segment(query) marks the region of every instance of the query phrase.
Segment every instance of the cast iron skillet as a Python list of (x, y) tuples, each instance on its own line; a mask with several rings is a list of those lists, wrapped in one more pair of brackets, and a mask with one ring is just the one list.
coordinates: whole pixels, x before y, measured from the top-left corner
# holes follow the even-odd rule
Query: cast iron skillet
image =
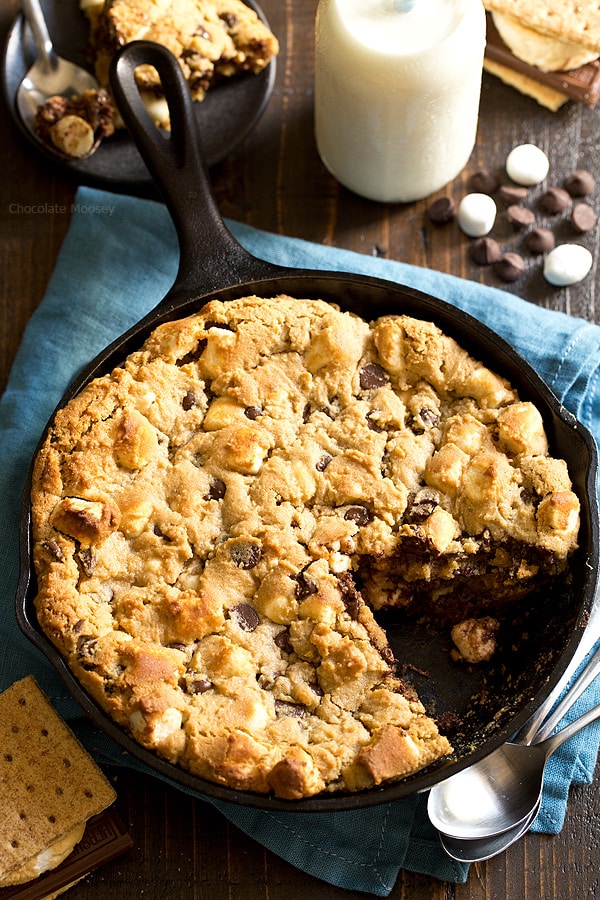
[[(561, 583), (516, 618), (506, 646), (493, 664), (473, 671), (450, 662), (447, 635), (413, 623), (385, 622), (392, 647), (431, 713), (457, 715), (461, 724), (452, 736), (454, 755), (405, 780), (352, 794), (335, 792), (300, 801), (286, 801), (226, 788), (189, 774), (145, 750), (114, 724), (85, 692), (37, 624), (34, 603), (36, 585), (31, 556), (29, 484), (25, 493), (21, 526), (20, 574), (15, 611), (23, 633), (47, 656), (87, 715), (123, 748), (170, 782), (215, 798), (259, 808), (300, 811), (336, 811), (370, 806), (419, 792), (484, 756), (513, 735), (559, 680), (580, 641), (593, 600), (597, 578), (598, 518), (596, 487), (597, 458), (593, 437), (559, 402), (529, 364), (495, 333), (462, 311), (424, 293), (374, 277), (278, 267), (249, 255), (226, 230), (212, 195), (195, 132), (188, 90), (175, 59), (160, 46), (142, 41), (126, 46), (115, 58), (111, 78), (115, 98), (172, 215), (180, 242), (180, 266), (174, 285), (157, 307), (92, 361), (71, 386), (60, 403), (61, 407), (92, 378), (110, 371), (160, 323), (194, 313), (211, 297), (227, 300), (253, 293), (264, 297), (284, 293), (301, 298), (324, 298), (368, 319), (387, 313), (402, 313), (436, 322), (443, 330), (496, 371), (509, 378), (524, 399), (530, 399), (542, 410), (553, 452), (566, 458), (582, 507), (581, 542), (573, 562), (570, 584)], [(173, 129), (170, 140), (157, 131), (146, 114), (134, 84), (133, 71), (142, 62), (157, 66), (170, 104)]]

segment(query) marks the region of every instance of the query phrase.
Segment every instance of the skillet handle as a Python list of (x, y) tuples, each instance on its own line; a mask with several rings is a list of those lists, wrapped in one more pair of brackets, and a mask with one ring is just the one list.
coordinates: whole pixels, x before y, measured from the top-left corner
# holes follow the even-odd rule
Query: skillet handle
[[(215, 289), (273, 276), (282, 270), (249, 254), (236, 240), (225, 226), (212, 192), (207, 169), (203, 156), (189, 87), (174, 55), (164, 47), (151, 41), (136, 41), (124, 46), (113, 57), (109, 74), (112, 93), (123, 119), (171, 214), (179, 240), (180, 252), (179, 268), (175, 282), (160, 305), (176, 305), (177, 300), (190, 299)], [(168, 105), (171, 122), (170, 136), (158, 129), (147, 112), (134, 79), (134, 70), (141, 65), (152, 65), (157, 69)]]

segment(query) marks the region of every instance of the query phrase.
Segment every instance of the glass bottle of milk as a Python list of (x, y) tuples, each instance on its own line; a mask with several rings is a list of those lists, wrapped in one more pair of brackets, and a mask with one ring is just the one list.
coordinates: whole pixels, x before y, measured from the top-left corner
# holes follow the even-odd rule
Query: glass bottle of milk
[(315, 132), (318, 151), (324, 164), (342, 185), (369, 199), (390, 202), (409, 202), (426, 197), (456, 177), (465, 166), (475, 145), (485, 42), (485, 15), (482, 0), (319, 0), (315, 30)]

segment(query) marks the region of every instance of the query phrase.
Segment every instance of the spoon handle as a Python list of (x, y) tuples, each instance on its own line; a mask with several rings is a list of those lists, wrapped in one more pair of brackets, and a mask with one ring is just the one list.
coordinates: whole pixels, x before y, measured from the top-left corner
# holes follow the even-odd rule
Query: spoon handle
[(562, 700), (544, 721), (535, 734), (532, 743), (539, 743), (549, 737), (560, 722), (584, 691), (600, 674), (600, 646), (587, 663), (579, 676), (571, 686)]
[(547, 739), (538, 745), (544, 752), (547, 758), (557, 749), (571, 737), (578, 732), (591, 723), (600, 718), (600, 704), (598, 704), (558, 732)]
[[(585, 631), (565, 671), (551, 692), (546, 699), (527, 721), (512, 740), (515, 742), (529, 745), (538, 739), (538, 734), (543, 727), (545, 736), (547, 736), (557, 723), (555, 715), (552, 716), (553, 724), (551, 729), (547, 730), (545, 724), (555, 704), (591, 650), (600, 638), (600, 583), (599, 581)], [(567, 709), (563, 708), (560, 719)], [(563, 704), (567, 701), (566, 696)]]
[(49, 35), (44, 16), (39, 0), (21, 0), (21, 8), (32, 30), (35, 43), (39, 54), (48, 68), (52, 68), (52, 61), (54, 54), (53, 45)]

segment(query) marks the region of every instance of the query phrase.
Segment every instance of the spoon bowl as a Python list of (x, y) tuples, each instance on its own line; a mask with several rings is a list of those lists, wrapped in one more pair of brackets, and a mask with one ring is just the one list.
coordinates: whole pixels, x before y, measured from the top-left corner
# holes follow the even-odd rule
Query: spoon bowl
[[(16, 106), (23, 124), (39, 143), (62, 158), (70, 158), (59, 149), (42, 140), (35, 129), (35, 120), (38, 109), (51, 96), (61, 96), (69, 98), (75, 95), (80, 96), (85, 90), (96, 90), (99, 86), (94, 76), (85, 69), (59, 56), (54, 50), (43, 15), (39, 0), (21, 0), (22, 10), (32, 30), (38, 55), (35, 61), (22, 80), (17, 91)], [(80, 158), (88, 157), (94, 152), (100, 141), (96, 139), (90, 150)]]
[(481, 862), (500, 854), (523, 837), (533, 824), (540, 810), (541, 801), (525, 820), (497, 835), (478, 839), (464, 840), (439, 833), (440, 842), (447, 855), (460, 862), (467, 863)]

